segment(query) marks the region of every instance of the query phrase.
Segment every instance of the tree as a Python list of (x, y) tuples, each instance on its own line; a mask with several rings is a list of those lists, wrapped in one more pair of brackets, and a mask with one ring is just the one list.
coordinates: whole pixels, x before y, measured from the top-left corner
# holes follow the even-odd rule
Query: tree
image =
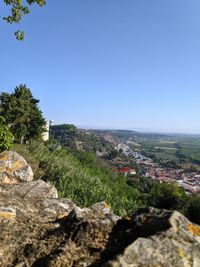
[(4, 151), (5, 150), (9, 150), (11, 148), (14, 138), (14, 137), (7, 126), (5, 124), (5, 120), (1, 115), (0, 117), (0, 152)]
[[(27, 0), (25, 1), (28, 6), (25, 6), (22, 2), (22, 0), (3, 0), (4, 4), (10, 7), (11, 11), (10, 15), (7, 16), (3, 18), (6, 22), (11, 24), (15, 23), (19, 23), (24, 15), (28, 14), (30, 11), (30, 6), (33, 4), (37, 4), (42, 7), (43, 6), (46, 4), (46, 0)], [(24, 32), (22, 31), (19, 31), (15, 32), (15, 35), (18, 40), (23, 40), (24, 38)]]
[(38, 107), (39, 100), (35, 99), (32, 94), (29, 88), (26, 87), (26, 85), (20, 85), (16, 87), (14, 93), (8, 94), (10, 93), (2, 93), (0, 96), (0, 114), (5, 118), (6, 122), (10, 127), (11, 131), (15, 137), (16, 142), (23, 143), (32, 139), (39, 139), (42, 137), (42, 133), (45, 132), (45, 125), (46, 123), (43, 117), (41, 112)]

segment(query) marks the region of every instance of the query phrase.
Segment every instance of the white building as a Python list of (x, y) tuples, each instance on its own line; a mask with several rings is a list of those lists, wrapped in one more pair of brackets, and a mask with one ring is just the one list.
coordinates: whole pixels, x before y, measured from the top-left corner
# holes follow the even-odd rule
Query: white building
[(48, 141), (49, 139), (49, 121), (47, 121), (45, 127), (46, 131), (42, 134), (42, 137), (43, 141)]

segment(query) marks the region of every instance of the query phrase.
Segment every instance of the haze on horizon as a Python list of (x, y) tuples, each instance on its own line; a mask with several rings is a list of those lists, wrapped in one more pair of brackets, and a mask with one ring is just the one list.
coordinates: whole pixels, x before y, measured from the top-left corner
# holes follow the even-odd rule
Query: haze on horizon
[[(40, 107), (47, 119), (54, 119), (56, 123), (73, 123), (80, 127), (115, 129), (138, 129), (157, 132), (200, 133), (200, 110), (199, 106), (200, 92), (200, 0), (170, 0), (166, 1), (154, 0), (125, 0), (102, 0), (98, 1), (86, 0), (67, 0), (53, 1), (47, 0), (47, 6), (43, 8), (36, 8), (25, 18), (21, 24), (13, 27), (2, 22), (0, 29), (0, 49), (1, 53), (0, 68), (1, 72), (0, 81), (0, 91), (10, 92), (19, 84), (26, 83), (36, 98), (40, 99)], [(26, 36), (24, 42), (17, 42), (13, 36), (14, 29), (24, 29)], [(0, 7), (0, 17), (5, 15), (6, 10), (1, 2)]]
[[(117, 127), (111, 127), (99, 126), (79, 125), (76, 124), (76, 127), (81, 129), (90, 130), (120, 130), (129, 131), (133, 131), (141, 133), (145, 133), (160, 134), (166, 134), (173, 135), (175, 134), (180, 135), (184, 134), (185, 135), (200, 135), (200, 131), (192, 130), (192, 129), (189, 131), (185, 129), (181, 129), (178, 131), (174, 129), (168, 130), (170, 129), (159, 129), (137, 128), (133, 128), (129, 127), (123, 128), (121, 126)], [(61, 123), (56, 123), (52, 125), (67, 124), (71, 122), (59, 122)], [(70, 123), (74, 124), (73, 122)]]

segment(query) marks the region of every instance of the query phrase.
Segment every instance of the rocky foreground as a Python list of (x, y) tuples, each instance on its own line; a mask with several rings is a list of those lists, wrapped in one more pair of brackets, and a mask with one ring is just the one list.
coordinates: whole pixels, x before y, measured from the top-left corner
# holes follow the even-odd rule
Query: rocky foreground
[(68, 199), (59, 199), (56, 189), (51, 185), (41, 180), (33, 181), (33, 174), (31, 169), (23, 158), (14, 152), (5, 152), (0, 155), (0, 266), (6, 267), (11, 266), (19, 267), (40, 266), (64, 267), (73, 266), (91, 267), (98, 266), (116, 267), (127, 266), (133, 267), (144, 266), (174, 266), (186, 267), (191, 266), (200, 267), (200, 226), (194, 224), (178, 212), (148, 208), (139, 210), (135, 213), (123, 218), (118, 217), (111, 213), (109, 206), (104, 202), (98, 203), (88, 208), (81, 209)]

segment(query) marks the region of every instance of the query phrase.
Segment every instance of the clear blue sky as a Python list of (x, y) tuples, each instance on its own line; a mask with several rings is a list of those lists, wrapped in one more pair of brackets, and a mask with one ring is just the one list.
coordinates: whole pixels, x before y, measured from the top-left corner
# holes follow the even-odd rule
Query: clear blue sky
[[(21, 24), (13, 27), (1, 22), (0, 33), (0, 91), (6, 91), (10, 92), (21, 83), (26, 83), (36, 98), (40, 99), (40, 107), (47, 119), (54, 119), (56, 123), (73, 123), (77, 125), (98, 128), (148, 129), (158, 131), (168, 131), (200, 133), (200, 0), (61, 0), (47, 0), (47, 6), (43, 8), (34, 8)], [(25, 30), (26, 36), (24, 43), (16, 41), (13, 36), (14, 31), (21, 28)], [(0, 7), (0, 15), (4, 17), (6, 10), (1, 2)]]

